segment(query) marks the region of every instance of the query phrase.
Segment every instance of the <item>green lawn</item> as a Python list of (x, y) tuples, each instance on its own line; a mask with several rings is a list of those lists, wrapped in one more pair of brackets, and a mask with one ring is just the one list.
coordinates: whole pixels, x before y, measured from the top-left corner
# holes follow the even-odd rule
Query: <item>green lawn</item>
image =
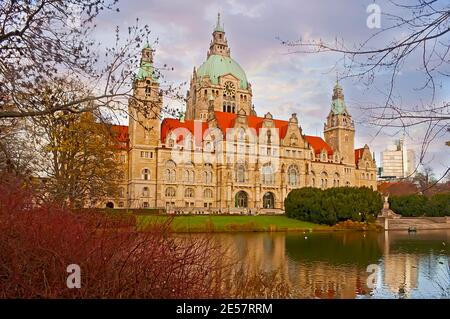
[[(332, 229), (328, 226), (320, 225), (288, 218), (284, 216), (231, 216), (227, 215), (223, 216), (208, 216), (174, 216), (171, 226), (174, 232), (217, 232), (240, 231), (277, 231), (300, 230), (321, 230)], [(158, 215), (159, 216), (151, 215), (138, 215), (137, 220), (140, 228), (151, 223), (162, 221), (170, 217)]]

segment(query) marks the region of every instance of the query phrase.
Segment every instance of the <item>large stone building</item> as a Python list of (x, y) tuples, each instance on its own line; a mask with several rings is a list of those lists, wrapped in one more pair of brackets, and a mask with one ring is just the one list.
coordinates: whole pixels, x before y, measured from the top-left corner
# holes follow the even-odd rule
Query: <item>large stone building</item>
[(206, 61), (198, 68), (194, 68), (187, 97), (185, 119), (166, 118), (161, 121), (162, 100), (158, 81), (153, 68), (153, 50), (147, 45), (142, 51), (140, 69), (134, 82), (134, 93), (137, 99), (149, 105), (146, 116), (136, 112), (131, 102), (129, 126), (116, 126), (119, 137), (127, 145), (123, 151), (122, 158), (126, 172), (119, 197), (108, 203), (117, 207), (144, 208), (148, 207), (226, 211), (244, 208), (282, 210), (285, 197), (293, 189), (308, 186), (324, 188), (343, 186), (366, 186), (376, 189), (376, 165), (368, 146), (354, 149), (355, 130), (353, 121), (345, 104), (342, 86), (336, 83), (333, 91), (330, 111), (324, 125), (324, 138), (304, 134), (296, 114), (285, 120), (275, 119), (270, 112), (258, 117), (252, 103), (252, 88), (243, 69), (231, 56), (224, 30), (219, 17), (213, 33)]

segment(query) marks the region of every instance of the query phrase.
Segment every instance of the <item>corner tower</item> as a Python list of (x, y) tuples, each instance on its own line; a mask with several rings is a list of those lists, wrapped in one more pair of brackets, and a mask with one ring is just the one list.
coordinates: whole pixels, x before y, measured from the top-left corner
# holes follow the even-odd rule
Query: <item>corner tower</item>
[(210, 97), (213, 96), (213, 106), (215, 111), (233, 113), (237, 114), (241, 108), (248, 114), (251, 114), (252, 102), (252, 92), (250, 83), (248, 83), (246, 75), (243, 69), (236, 61), (231, 58), (230, 49), (225, 34), (224, 27), (221, 21), (220, 14), (218, 14), (217, 21), (212, 34), (212, 38), (207, 55), (207, 59), (198, 69), (194, 68), (190, 83), (190, 87), (187, 93), (186, 119), (206, 121), (208, 117), (208, 110), (210, 106)]
[(158, 79), (153, 64), (153, 57), (154, 51), (147, 42), (142, 50), (139, 70), (133, 82), (133, 96), (130, 100), (129, 105), (129, 118), (130, 142), (134, 145), (157, 145), (159, 140), (160, 122), (161, 111), (162, 105), (162, 101)]
[(345, 105), (344, 96), (342, 88), (337, 81), (334, 87), (330, 112), (327, 118), (327, 122), (324, 125), (324, 136), (325, 140), (332, 148), (334, 150), (338, 151), (341, 157), (341, 161), (345, 164), (350, 165), (355, 165), (354, 154), (354, 138), (355, 130), (353, 121)]
[(158, 78), (153, 65), (153, 56), (154, 50), (147, 43), (142, 51), (140, 66), (133, 83), (133, 96), (129, 102), (129, 130), (130, 146), (128, 156), (129, 165), (128, 172), (128, 207), (146, 207), (157, 206), (157, 166), (156, 162), (157, 158), (157, 150), (160, 139), (160, 120), (162, 104), (162, 100)]

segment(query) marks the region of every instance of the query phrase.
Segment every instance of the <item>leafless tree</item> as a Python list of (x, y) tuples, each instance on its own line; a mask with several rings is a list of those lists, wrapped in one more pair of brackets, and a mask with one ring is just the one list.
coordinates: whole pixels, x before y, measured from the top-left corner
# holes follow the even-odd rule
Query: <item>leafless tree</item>
[(0, 124), (0, 172), (7, 172), (15, 175), (24, 177), (31, 173), (33, 163), (35, 162), (35, 157), (32, 149), (29, 144), (30, 135), (26, 128), (26, 124), (23, 119), (13, 118), (15, 119), (3, 120)]
[(422, 171), (419, 172), (414, 176), (413, 181), (417, 182), (419, 184), (419, 188), (421, 192), (422, 192), (430, 188), (430, 186), (436, 182), (432, 168), (429, 166), (425, 166)]
[[(125, 35), (117, 28), (111, 32), (115, 37), (112, 45), (108, 47), (93, 40), (92, 33), (96, 26), (95, 21), (102, 11), (109, 10), (119, 11), (116, 0), (7, 0), (0, 3), (0, 83), (0, 119), (9, 118), (19, 118), (51, 114), (58, 111), (66, 111), (78, 113), (100, 108), (109, 110), (108, 114), (114, 116), (127, 111), (128, 100), (132, 98), (132, 80), (140, 58), (140, 50), (151, 33), (147, 25), (139, 26), (139, 22), (129, 27)], [(62, 104), (55, 104), (53, 109), (45, 108), (35, 97), (36, 91), (49, 86), (62, 77), (83, 82), (88, 89), (85, 94)], [(177, 98), (181, 98), (176, 87), (167, 83), (161, 87), (161, 95)], [(141, 106), (143, 114), (156, 105), (133, 103), (137, 107)], [(162, 78), (161, 71), (164, 67), (154, 69), (157, 77)]]
[[(376, 78), (387, 73), (389, 78), (386, 91), (382, 92), (385, 97), (383, 103), (360, 106), (366, 117), (364, 121), (378, 128), (377, 136), (384, 128), (389, 128), (406, 133), (416, 127), (423, 127), (425, 132), (423, 138), (421, 151), (419, 155), (419, 165), (424, 164), (424, 158), (430, 143), (450, 132), (450, 102), (441, 100), (436, 96), (437, 90), (448, 85), (450, 74), (450, 3), (446, 0), (417, 0), (413, 1), (399, 0), (387, 0), (382, 4), (378, 3), (382, 9), (382, 27), (360, 44), (348, 44), (342, 39), (336, 38), (333, 42), (321, 39), (290, 41), (281, 41), (288, 47), (292, 53), (333, 53), (341, 56), (335, 65), (343, 68), (342, 78), (353, 78), (357, 81), (373, 87)], [(407, 67), (413, 66), (422, 77), (423, 83), (420, 88), (413, 88), (423, 90), (426, 101), (419, 101), (412, 105), (402, 105), (398, 89), (399, 75)]]

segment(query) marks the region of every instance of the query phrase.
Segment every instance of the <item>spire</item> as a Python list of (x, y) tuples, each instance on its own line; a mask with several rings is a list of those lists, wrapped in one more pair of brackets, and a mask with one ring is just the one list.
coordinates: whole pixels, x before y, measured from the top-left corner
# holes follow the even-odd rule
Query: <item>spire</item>
[(333, 90), (332, 102), (331, 107), (331, 111), (335, 114), (344, 114), (344, 113), (348, 114), (345, 103), (343, 90), (339, 83), (338, 79), (336, 79), (336, 83)]
[(224, 32), (224, 29), (223, 24), (221, 25), (220, 17), (220, 13), (218, 13), (216, 26), (214, 30), (216, 33), (216, 31), (219, 32)]
[(230, 55), (230, 50), (228, 46), (227, 39), (225, 38), (225, 34), (224, 30), (223, 25), (221, 22), (220, 13), (218, 13), (216, 25), (212, 34), (213, 36), (208, 53), (208, 57), (211, 55), (219, 55), (229, 57)]
[(144, 46), (141, 52), (141, 56), (140, 65), (138, 73), (136, 77), (139, 80), (143, 80), (147, 78), (151, 78), (153, 81), (157, 81), (156, 77), (155, 76), (155, 71), (153, 65), (153, 55), (154, 51), (151, 47), (149, 43), (147, 42)]

